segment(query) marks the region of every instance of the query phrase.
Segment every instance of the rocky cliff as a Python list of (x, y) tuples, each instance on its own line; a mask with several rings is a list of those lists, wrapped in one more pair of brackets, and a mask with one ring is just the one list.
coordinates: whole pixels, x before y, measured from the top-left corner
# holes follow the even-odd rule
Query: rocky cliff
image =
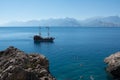
[(50, 74), (49, 69), (49, 63), (45, 56), (37, 54), (26, 54), (22, 51), (18, 49), (13, 47), (10, 47), (5, 50), (3, 51), (0, 51), (0, 80), (55, 80), (55, 78)]
[(106, 71), (112, 75), (115, 80), (120, 80), (120, 52), (116, 52), (118, 53), (113, 54), (106, 58), (105, 57), (105, 61), (104, 59), (105, 63), (107, 63), (108, 67), (107, 65)]

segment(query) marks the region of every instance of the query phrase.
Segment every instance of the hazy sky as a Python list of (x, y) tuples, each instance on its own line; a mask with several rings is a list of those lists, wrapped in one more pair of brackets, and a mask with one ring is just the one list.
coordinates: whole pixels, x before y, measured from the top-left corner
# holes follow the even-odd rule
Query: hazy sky
[(120, 0), (0, 0), (0, 24), (3, 23), (11, 21), (22, 21), (40, 19), (56, 18), (71, 17), (78, 19), (83, 19), (96, 16), (101, 16), (120, 15)]

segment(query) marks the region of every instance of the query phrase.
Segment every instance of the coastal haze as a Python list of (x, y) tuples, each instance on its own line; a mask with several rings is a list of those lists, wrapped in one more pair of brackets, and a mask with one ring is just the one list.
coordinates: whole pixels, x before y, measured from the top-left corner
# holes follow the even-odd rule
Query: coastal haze
[(120, 27), (120, 17), (118, 16), (110, 16), (108, 17), (103, 17), (95, 18), (91, 18), (83, 20), (78, 20), (74, 18), (62, 18), (56, 19), (52, 18), (54, 19), (40, 20), (32, 20), (24, 22), (19, 22), (21, 21), (17, 22), (10, 22), (3, 25), (4, 26), (43, 26), (58, 27)]
[(96, 0), (92, 1), (88, 0), (49, 0), (26, 0), (22, 1), (18, 0), (4, 0), (0, 1), (0, 26), (37, 26), (41, 25), (42, 26), (78, 26), (97, 27), (120, 27), (120, 9), (119, 11), (120, 4), (119, 6), (120, 1), (118, 0)]

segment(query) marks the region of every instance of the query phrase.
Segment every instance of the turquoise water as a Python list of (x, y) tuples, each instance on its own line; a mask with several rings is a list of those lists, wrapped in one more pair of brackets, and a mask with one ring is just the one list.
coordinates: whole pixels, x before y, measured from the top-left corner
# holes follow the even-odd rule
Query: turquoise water
[[(12, 27), (13, 28), (6, 27), (8, 28), (2, 28), (1, 26), (0, 31), (0, 50), (4, 50), (6, 47), (10, 46), (14, 46), (28, 53), (34, 53), (32, 52), (44, 54), (49, 60), (50, 62), (50, 70), (53, 75), (58, 79), (56, 80), (90, 80), (90, 76), (94, 76), (94, 80), (110, 80), (105, 71), (105, 66), (107, 65), (103, 62), (104, 58), (115, 52), (120, 51), (120, 28), (87, 28), (69, 27), (71, 28), (64, 27), (60, 28), (54, 27), (50, 28), (51, 34), (51, 36), (53, 36), (56, 38), (54, 42), (55, 43), (34, 43), (33, 38), (32, 40), (33, 35), (37, 34), (38, 33), (38, 29), (37, 27), (33, 27), (29, 28), (25, 27), (18, 28)], [(47, 36), (46, 30), (44, 27), (42, 30), (42, 34), (43, 36)], [(80, 76), (83, 76), (83, 79), (80, 79)]]

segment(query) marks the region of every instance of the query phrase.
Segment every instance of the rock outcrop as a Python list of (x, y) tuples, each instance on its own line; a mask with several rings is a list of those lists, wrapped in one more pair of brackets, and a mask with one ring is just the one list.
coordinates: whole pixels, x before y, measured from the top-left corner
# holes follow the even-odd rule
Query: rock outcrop
[(50, 74), (49, 69), (49, 63), (45, 56), (37, 54), (26, 54), (22, 51), (18, 49), (13, 47), (10, 47), (5, 50), (3, 51), (0, 51), (0, 80), (55, 80), (55, 78)]
[(118, 53), (113, 54), (106, 58), (105, 57), (105, 61), (104, 59), (105, 63), (109, 64), (108, 65), (106, 69), (106, 71), (112, 75), (115, 80), (120, 80), (120, 52), (116, 52)]

